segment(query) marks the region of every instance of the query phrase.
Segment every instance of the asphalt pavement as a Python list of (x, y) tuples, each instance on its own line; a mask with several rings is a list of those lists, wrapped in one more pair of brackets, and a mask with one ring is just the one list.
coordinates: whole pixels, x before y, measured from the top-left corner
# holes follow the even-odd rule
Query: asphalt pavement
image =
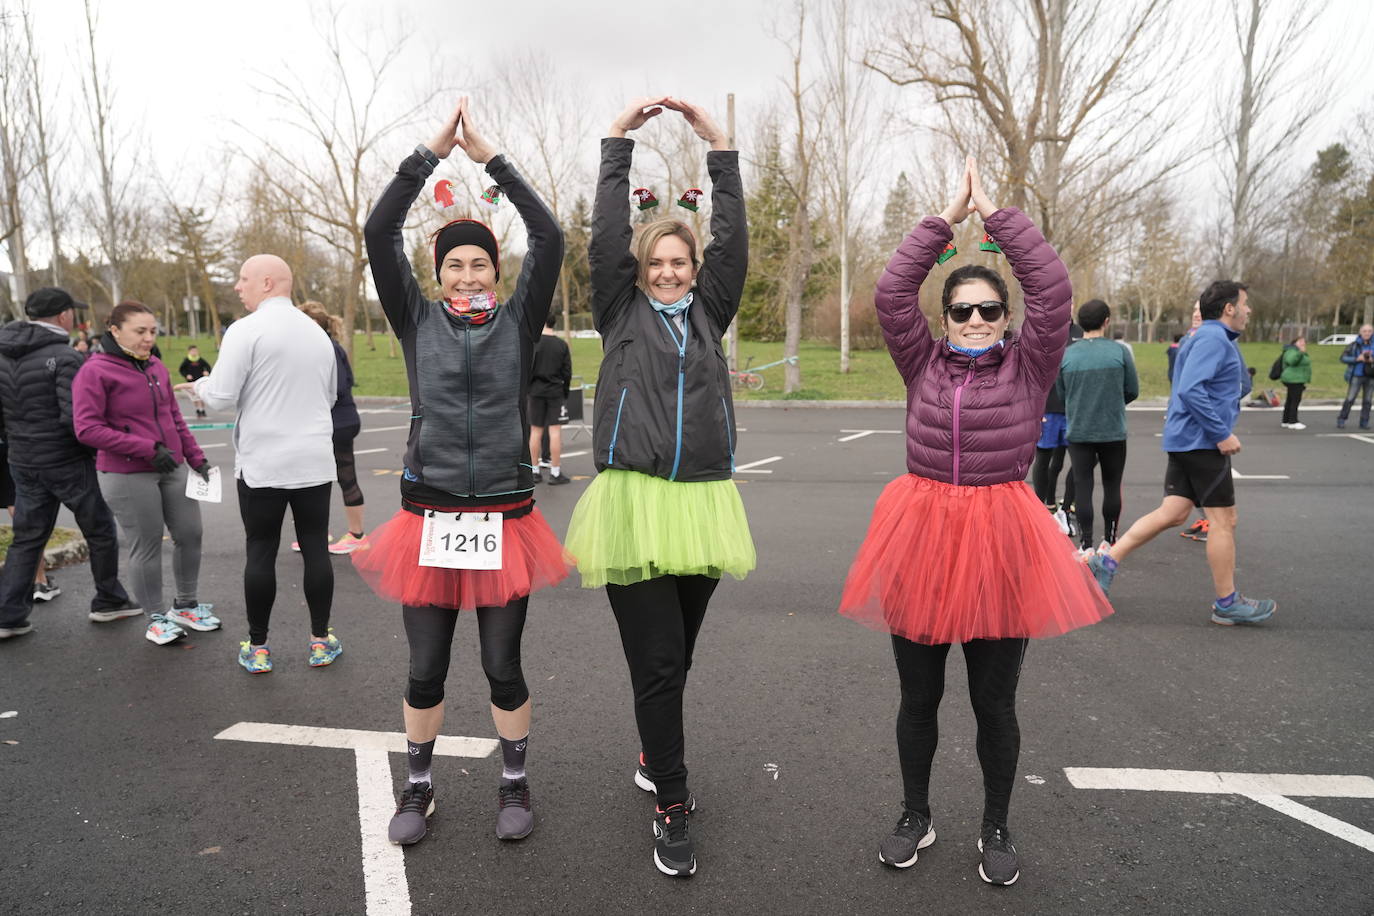
[[(1266, 626), (1225, 628), (1209, 624), (1210, 582), (1201, 545), (1168, 532), (1124, 562), (1112, 592), (1116, 615), (1095, 626), (1030, 646), (1020, 688), (1022, 751), (1009, 825), (1022, 857), (1022, 879), (1008, 889), (985, 886), (976, 873), (981, 784), (961, 657), (952, 652), (931, 796), (938, 840), (905, 872), (880, 866), (876, 848), (901, 812), (894, 734), (898, 689), (887, 638), (836, 616), (840, 588), (882, 486), (905, 469), (901, 410), (740, 408), (739, 482), (759, 551), (758, 571), (719, 586), (701, 635), (687, 693), (687, 760), (700, 810), (692, 825), (701, 869), (690, 881), (663, 878), (652, 865), (651, 800), (630, 781), (638, 749), (624, 658), (604, 594), (569, 580), (532, 598), (522, 657), (536, 715), (528, 757), (537, 829), (522, 843), (500, 843), (493, 834), (499, 755), (435, 757), (436, 811), (427, 840), (401, 854), (376, 842), (406, 761), (368, 733), (397, 733), (408, 657), (398, 608), (374, 597), (344, 558), (337, 558), (334, 624), (346, 651), (331, 668), (307, 667), (308, 622), (289, 530), (284, 536), (271, 641), (277, 670), (252, 678), (233, 662), (246, 627), (242, 611), (243, 538), (231, 485), (222, 504), (206, 506), (201, 600), (214, 602), (226, 628), (159, 648), (144, 640), (139, 620), (97, 625), (85, 619), (92, 586), (84, 566), (57, 571), (62, 597), (34, 611), (35, 632), (0, 646), (0, 914), (402, 913), (690, 913), (1374, 913), (1374, 694), (1371, 690), (1374, 435), (1335, 435), (1333, 411), (1305, 410), (1306, 432), (1280, 430), (1278, 411), (1245, 411), (1238, 426), (1239, 588), (1277, 601), (1280, 609)], [(370, 526), (395, 511), (408, 411), (370, 404), (356, 448)], [(444, 735), (494, 738), (472, 615), (463, 615), (456, 640)], [(1162, 493), (1161, 413), (1132, 411), (1124, 523), (1155, 507)], [(592, 472), (589, 434), (569, 436), (571, 487), (537, 489), (538, 504), (560, 536)], [(229, 430), (199, 432), (213, 462), (232, 468)]]

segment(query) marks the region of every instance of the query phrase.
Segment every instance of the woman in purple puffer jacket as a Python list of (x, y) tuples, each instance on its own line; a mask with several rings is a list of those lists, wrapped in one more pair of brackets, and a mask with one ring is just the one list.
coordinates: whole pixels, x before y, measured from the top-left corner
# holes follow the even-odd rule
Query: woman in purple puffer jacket
[[(935, 838), (928, 799), (946, 657), (952, 644), (961, 643), (966, 661), (985, 791), (979, 875), (990, 884), (1012, 884), (1019, 876), (1019, 860), (1007, 828), (1009, 800), (1020, 748), (1014, 696), (1028, 639), (1058, 635), (1106, 617), (1112, 609), (1024, 478), (1033, 458), (1045, 399), (1070, 336), (1071, 290), (1066, 267), (1038, 230), (1017, 208), (996, 209), (985, 195), (971, 157), (955, 196), (940, 217), (927, 217), (909, 234), (889, 263), (876, 291), (876, 307), (887, 345), (907, 387), (907, 473), (884, 488), (844, 589), (840, 612), (891, 636), (902, 692), (896, 735), (904, 785), (904, 810), (895, 830), (879, 847), (882, 863), (907, 868)], [(934, 340), (919, 304), (919, 289), (953, 238), (952, 227), (976, 210), (1009, 262), (1024, 294), (1025, 315), (1018, 332), (1009, 332), (1008, 289), (1001, 276), (984, 266), (968, 265), (950, 272), (943, 287), (941, 325), (946, 335)]]
[[(111, 310), (108, 332), (101, 338), (102, 352), (92, 354), (76, 375), (72, 390), (73, 423), (78, 440), (97, 450), (96, 465), (101, 494), (117, 518), (129, 547), (129, 581), (135, 598), (151, 617), (145, 636), (157, 645), (166, 644), (186, 634), (183, 627), (201, 631), (217, 630), (221, 623), (197, 597), (202, 529), (199, 504), (186, 495), (188, 466), (206, 478), (211, 466), (183, 420), (166, 367), (151, 353), (158, 329), (155, 314), (140, 302), (124, 301)], [(176, 598), (170, 608), (163, 604), (162, 571), (162, 541), (164, 524), (172, 539)]]

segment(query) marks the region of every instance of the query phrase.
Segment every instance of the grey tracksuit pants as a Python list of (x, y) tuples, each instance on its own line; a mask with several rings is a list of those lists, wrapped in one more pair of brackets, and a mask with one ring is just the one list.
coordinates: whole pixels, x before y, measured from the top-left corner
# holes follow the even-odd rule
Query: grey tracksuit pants
[(173, 542), (173, 570), (177, 600), (183, 602), (196, 601), (201, 557), (202, 524), (199, 504), (185, 495), (188, 467), (184, 464), (165, 476), (154, 472), (128, 473), (98, 472), (101, 493), (115, 515), (129, 550), (127, 580), (134, 597), (149, 614), (163, 613), (171, 606), (164, 601), (162, 579), (162, 548), (164, 525)]

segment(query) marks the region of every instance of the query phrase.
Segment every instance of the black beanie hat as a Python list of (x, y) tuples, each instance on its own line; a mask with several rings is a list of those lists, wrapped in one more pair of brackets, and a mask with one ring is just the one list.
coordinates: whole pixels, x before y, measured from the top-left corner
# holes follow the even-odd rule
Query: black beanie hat
[(463, 245), (475, 245), (486, 251), (490, 257), (499, 281), (500, 275), (499, 247), (495, 235), (487, 225), (479, 221), (470, 219), (457, 219), (444, 226), (436, 233), (434, 243), (434, 261), (437, 281), (439, 277), (440, 267), (446, 254), (454, 248)]

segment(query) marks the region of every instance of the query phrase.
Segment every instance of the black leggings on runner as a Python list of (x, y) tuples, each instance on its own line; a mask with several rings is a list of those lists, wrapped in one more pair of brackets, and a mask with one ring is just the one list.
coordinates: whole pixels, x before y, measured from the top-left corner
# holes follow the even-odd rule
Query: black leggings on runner
[(697, 637), (711, 596), (719, 581), (714, 577), (698, 576), (663, 576), (625, 586), (606, 585), (611, 605), (617, 621), (632, 682), (636, 720), (648, 771), (656, 786), (660, 806), (664, 807), (688, 800), (683, 727), (683, 697)]
[[(1005, 826), (1019, 753), (1020, 735), (1015, 708), (1016, 691), (1027, 642), (1024, 638), (992, 640), (975, 640), (962, 644), (967, 667), (971, 703), (977, 722), (976, 750), (983, 773), (985, 798), (983, 818)], [(932, 763), (938, 741), (938, 709), (945, 687), (945, 663), (951, 644), (931, 645), (920, 644), (892, 635), (893, 649), (901, 685), (901, 702), (896, 729), (898, 749), (903, 779), (905, 809), (929, 815), (929, 786)]]
[(364, 505), (364, 497), (359, 485), (356, 470), (353, 443), (360, 430), (360, 424), (354, 424), (347, 427), (335, 429), (333, 435), (333, 443), (338, 482), (341, 489), (344, 505), (350, 507)]
[(1122, 482), (1128, 442), (1122, 440), (1112, 442), (1070, 443), (1068, 447), (1072, 463), (1072, 475), (1077, 496), (1075, 504), (1080, 536), (1080, 545), (1087, 550), (1093, 547), (1094, 512), (1093, 508), (1094, 468), (1100, 464), (1103, 489), (1102, 512), (1104, 524), (1104, 538), (1109, 543), (1115, 543), (1122, 509)]
[[(1047, 506), (1056, 506), (1055, 494), (1058, 480), (1063, 466), (1066, 448), (1061, 446), (1054, 448), (1037, 448), (1032, 468), (1032, 486), (1041, 502)], [(1074, 504), (1075, 498), (1074, 480), (1071, 472), (1065, 479), (1063, 505), (1067, 506)]]
[(303, 592), (310, 612), (312, 635), (327, 636), (334, 588), (334, 575), (328, 548), (328, 526), (332, 483), (297, 489), (248, 487), (241, 478), (237, 483), (240, 512), (246, 535), (246, 558), (244, 572), (244, 592), (251, 644), (266, 644), (271, 613), (277, 590), (275, 565), (280, 543), (282, 526), (288, 505), (292, 511), (294, 526), (304, 565)]
[[(436, 707), (445, 697), (444, 686), (450, 665), (453, 638), (459, 611), (441, 607), (403, 605), (403, 621), (410, 650), (410, 668), (406, 701), (414, 709), (424, 709)], [(505, 606), (477, 608), (481, 662), (490, 686), (491, 704), (510, 712), (523, 706), (529, 697), (521, 666), (521, 640), (527, 612), (528, 595)]]

